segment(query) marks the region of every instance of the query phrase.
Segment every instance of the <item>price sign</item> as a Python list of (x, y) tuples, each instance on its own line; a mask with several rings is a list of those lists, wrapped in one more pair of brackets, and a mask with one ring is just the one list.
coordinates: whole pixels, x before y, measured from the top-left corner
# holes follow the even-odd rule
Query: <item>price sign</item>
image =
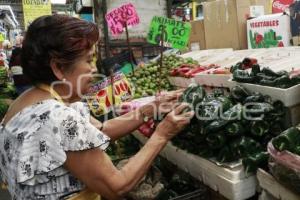
[(178, 48), (176, 49), (181, 49), (187, 46), (190, 35), (191, 29), (191, 24), (187, 22), (177, 21), (173, 19), (166, 18), (164, 17), (154, 16), (151, 22), (150, 28), (147, 39), (149, 43), (156, 44), (160, 44), (162, 35), (163, 35), (164, 42), (164, 46), (169, 47)]
[(90, 109), (94, 115), (98, 117), (107, 113), (113, 109), (113, 104), (112, 93), (114, 93), (115, 103), (116, 107), (117, 106), (131, 98), (131, 91), (130, 84), (124, 74), (120, 72), (116, 72), (113, 77), (114, 81), (113, 88), (112, 87), (111, 80), (110, 78), (106, 78), (97, 83), (94, 84), (90, 89), (85, 99), (86, 99)]
[(130, 3), (128, 3), (118, 8), (114, 9), (108, 13), (107, 13), (105, 17), (108, 24), (110, 30), (113, 36), (116, 36), (122, 33), (126, 25), (129, 26), (134, 26), (138, 24), (139, 24), (140, 20), (136, 11), (135, 7)]
[(24, 25), (26, 29), (32, 22), (33, 21), (37, 18), (44, 15), (52, 15), (51, 2), (50, 0), (24, 0), (22, 1), (24, 20)]

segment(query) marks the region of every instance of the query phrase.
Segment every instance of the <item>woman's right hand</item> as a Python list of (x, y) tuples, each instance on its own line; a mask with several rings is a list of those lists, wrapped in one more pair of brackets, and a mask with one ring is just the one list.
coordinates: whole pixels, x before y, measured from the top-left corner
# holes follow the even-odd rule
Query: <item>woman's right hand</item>
[(188, 124), (189, 124), (194, 115), (193, 111), (188, 112), (184, 112), (187, 107), (188, 109), (189, 105), (185, 103), (183, 103), (178, 105), (175, 109), (168, 114), (166, 116), (158, 125), (156, 129), (155, 134), (156, 134), (163, 138), (167, 140), (171, 139), (176, 135)]

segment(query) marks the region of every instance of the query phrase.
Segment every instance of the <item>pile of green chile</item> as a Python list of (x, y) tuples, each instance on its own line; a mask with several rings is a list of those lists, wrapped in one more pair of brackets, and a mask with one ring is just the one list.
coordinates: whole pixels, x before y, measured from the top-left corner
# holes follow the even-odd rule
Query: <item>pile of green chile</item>
[(227, 163), (237, 161), (241, 159), (247, 173), (255, 172), (258, 167), (266, 167), (268, 159), (267, 144), (272, 138), (280, 134), (283, 130), (284, 107), (281, 101), (272, 102), (269, 96), (265, 96), (259, 93), (251, 93), (241, 86), (234, 87), (229, 94), (225, 95), (222, 89), (215, 89), (212, 94), (207, 94), (202, 86), (196, 85), (190, 85), (184, 92), (180, 101), (189, 103), (195, 112), (195, 116), (191, 121), (188, 127), (184, 130), (182, 134), (178, 134), (172, 141), (174, 145), (189, 152), (205, 158), (210, 158), (215, 159), (221, 163)]
[(278, 136), (272, 139), (272, 143), (275, 149), (281, 152), (282, 151), (288, 151), (292, 153), (300, 156), (300, 131), (299, 129), (295, 127), (291, 127), (283, 132)]
[(160, 70), (160, 59), (156, 60), (158, 61), (151, 62), (141, 67), (136, 68), (134, 72), (127, 75), (128, 80), (132, 84), (135, 89), (134, 98), (138, 98), (147, 96), (151, 96), (158, 92), (159, 88), (159, 83), (161, 88), (159, 89), (168, 91), (173, 89), (173, 87), (168, 80), (169, 73), (170, 69), (173, 69), (183, 64), (198, 64), (198, 62), (190, 58), (183, 58), (178, 56), (172, 53), (171, 55), (163, 57), (163, 65)]
[(290, 73), (286, 71), (282, 70), (283, 71), (276, 72), (267, 67), (261, 69), (260, 65), (256, 64), (252, 65), (251, 72), (247, 72), (249, 71), (243, 69), (242, 64), (243, 63), (239, 62), (237, 64), (231, 67), (231, 71), (233, 75), (233, 81), (235, 81), (245, 83), (249, 83), (266, 86), (286, 89), (296, 85), (300, 83), (300, 75), (292, 76), (291, 75), (292, 72)]

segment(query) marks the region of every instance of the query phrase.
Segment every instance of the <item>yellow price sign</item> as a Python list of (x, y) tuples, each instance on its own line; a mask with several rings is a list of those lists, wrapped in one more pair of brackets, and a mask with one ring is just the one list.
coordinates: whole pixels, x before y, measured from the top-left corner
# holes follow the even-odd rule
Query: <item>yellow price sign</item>
[(37, 18), (44, 15), (52, 15), (51, 2), (50, 0), (22, 0), (23, 11), (24, 17), (24, 25), (26, 30), (30, 24)]
[(130, 86), (130, 84), (123, 73), (119, 72), (114, 74), (114, 80), (113, 89), (110, 78), (106, 78), (95, 84), (91, 87), (86, 99), (90, 109), (93, 113), (97, 117), (105, 114), (111, 111), (113, 104), (112, 94), (114, 91), (115, 102), (115, 106), (119, 106), (122, 102), (127, 101), (132, 98), (132, 94)]
[(4, 33), (0, 33), (0, 42), (3, 42), (5, 40), (5, 36)]

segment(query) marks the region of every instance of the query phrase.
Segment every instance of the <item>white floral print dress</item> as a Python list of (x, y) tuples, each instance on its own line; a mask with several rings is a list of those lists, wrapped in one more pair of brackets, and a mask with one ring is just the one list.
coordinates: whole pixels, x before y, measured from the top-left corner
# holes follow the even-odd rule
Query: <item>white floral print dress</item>
[(8, 187), (13, 199), (28, 200), (54, 200), (58, 199), (62, 196), (83, 189), (85, 186), (62, 167), (66, 158), (66, 151), (79, 151), (98, 147), (104, 150), (109, 146), (110, 138), (100, 131), (90, 123), (90, 116), (88, 108), (85, 103), (79, 102), (66, 106), (56, 100), (48, 99), (25, 108), (8, 121), (5, 126), (0, 123), (0, 170), (2, 179), (8, 183)]

